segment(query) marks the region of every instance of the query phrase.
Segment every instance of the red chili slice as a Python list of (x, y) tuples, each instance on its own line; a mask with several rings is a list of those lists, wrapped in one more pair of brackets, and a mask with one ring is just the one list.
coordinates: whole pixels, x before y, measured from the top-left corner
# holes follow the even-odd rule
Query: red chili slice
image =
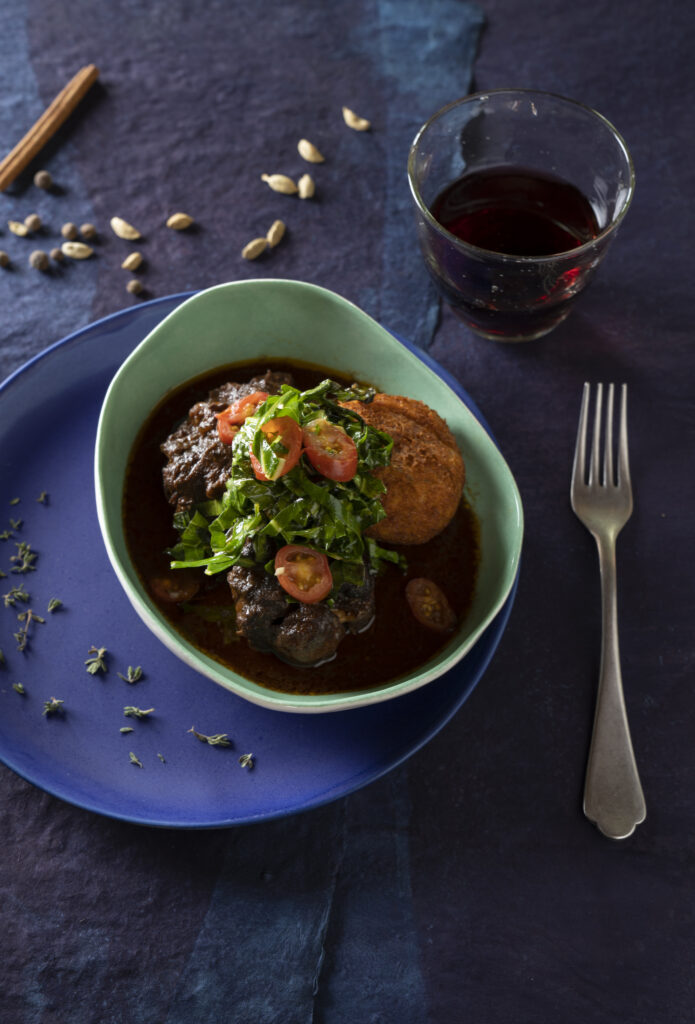
[(290, 596), (304, 603), (315, 603), (326, 597), (332, 589), (333, 581), (327, 557), (324, 553), (299, 545), (286, 545), (278, 551), (275, 560), (275, 575), (280, 584)]

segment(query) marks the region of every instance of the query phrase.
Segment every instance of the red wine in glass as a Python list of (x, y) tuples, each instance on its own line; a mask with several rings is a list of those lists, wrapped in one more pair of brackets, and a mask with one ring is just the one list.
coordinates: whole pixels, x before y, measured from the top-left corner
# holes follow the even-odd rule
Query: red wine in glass
[(431, 204), (430, 211), (439, 224), (462, 241), (481, 250), (517, 259), (513, 281), (507, 268), (506, 276), (499, 274), (499, 284), (490, 286), (498, 298), (483, 305), (476, 296), (484, 279), (489, 285), (493, 272), (482, 251), (479, 267), (474, 258), (466, 263), (465, 271), (455, 250), (441, 244), (428, 263), (438, 285), (452, 306), (464, 310), (466, 319), (472, 319), (485, 334), (506, 336), (517, 333), (519, 337), (545, 333), (568, 314), (567, 303), (579, 289), (586, 259), (575, 267), (566, 255), (557, 264), (557, 272), (553, 274), (554, 257), (567, 254), (595, 238), (601, 232), (594, 210), (585, 195), (572, 184), (550, 174), (514, 167), (492, 167), (466, 174), (446, 186)]

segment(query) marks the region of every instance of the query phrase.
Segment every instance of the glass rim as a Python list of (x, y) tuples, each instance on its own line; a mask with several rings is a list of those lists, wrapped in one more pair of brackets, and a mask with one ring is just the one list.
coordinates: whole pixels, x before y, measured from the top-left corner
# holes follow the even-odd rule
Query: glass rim
[[(583, 254), (617, 230), (631, 204), (635, 189), (635, 172), (631, 153), (622, 135), (604, 115), (586, 104), (554, 92), (521, 88), (499, 88), (490, 90), (481, 90), (459, 98), (447, 104), (430, 116), (418, 130), (410, 146), (407, 164), (408, 180), (412, 197), (419, 211), (424, 217), (428, 224), (460, 248), (469, 251), (478, 258), (494, 258), (498, 260), (517, 263), (540, 264), (559, 260), (569, 256), (576, 257)], [(577, 247), (557, 253), (541, 256), (525, 256), (498, 252), (477, 246), (460, 238), (447, 230), (432, 214), (422, 198), (414, 177), (414, 161), (419, 142), (432, 125), (455, 108), (494, 96), (506, 95), (511, 96), (538, 97), (555, 100), (574, 107), (599, 120), (614, 138), (625, 157), (629, 172), (627, 196), (618, 216), (607, 225), (593, 238)]]

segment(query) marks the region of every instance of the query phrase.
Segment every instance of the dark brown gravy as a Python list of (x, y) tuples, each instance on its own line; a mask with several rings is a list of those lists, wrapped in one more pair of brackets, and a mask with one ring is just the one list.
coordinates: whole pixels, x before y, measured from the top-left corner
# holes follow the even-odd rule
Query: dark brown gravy
[[(418, 624), (404, 599), (407, 579), (422, 576), (435, 580), (445, 592), (460, 621), (472, 603), (479, 558), (479, 527), (474, 513), (464, 499), (450, 525), (428, 544), (400, 547), (409, 564), (406, 576), (392, 565), (376, 582), (376, 619), (363, 634), (345, 636), (333, 661), (313, 668), (296, 668), (271, 655), (253, 651), (244, 639), (229, 637), (218, 622), (212, 622), (196, 613), (161, 602), (148, 590), (165, 618), (197, 648), (251, 680), (270, 689), (296, 694), (320, 694), (360, 690), (391, 682), (430, 659), (449, 639)], [(306, 390), (328, 376), (340, 379), (333, 371), (313, 367), (268, 361), (262, 364), (239, 364), (216, 370), (182, 386), (163, 400), (141, 430), (132, 451), (124, 492), (124, 529), (131, 558), (146, 587), (152, 578), (171, 572), (165, 551), (179, 539), (172, 525), (173, 512), (163, 496), (161, 472), (164, 461), (159, 445), (195, 402), (206, 397), (211, 389), (230, 379), (244, 381), (269, 369), (292, 372), (296, 386)], [(200, 570), (198, 577), (204, 583), (194, 602), (207, 608), (232, 608), (225, 572), (206, 578)]]

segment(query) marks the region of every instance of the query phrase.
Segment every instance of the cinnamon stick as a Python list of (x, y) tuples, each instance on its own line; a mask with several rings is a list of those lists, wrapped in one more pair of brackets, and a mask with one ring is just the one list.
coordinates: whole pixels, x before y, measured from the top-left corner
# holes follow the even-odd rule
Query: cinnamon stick
[(5, 158), (0, 163), (0, 191), (4, 190), (24, 169), (28, 165), (74, 110), (98, 77), (100, 71), (93, 63), (81, 68), (55, 98), (36, 122)]

